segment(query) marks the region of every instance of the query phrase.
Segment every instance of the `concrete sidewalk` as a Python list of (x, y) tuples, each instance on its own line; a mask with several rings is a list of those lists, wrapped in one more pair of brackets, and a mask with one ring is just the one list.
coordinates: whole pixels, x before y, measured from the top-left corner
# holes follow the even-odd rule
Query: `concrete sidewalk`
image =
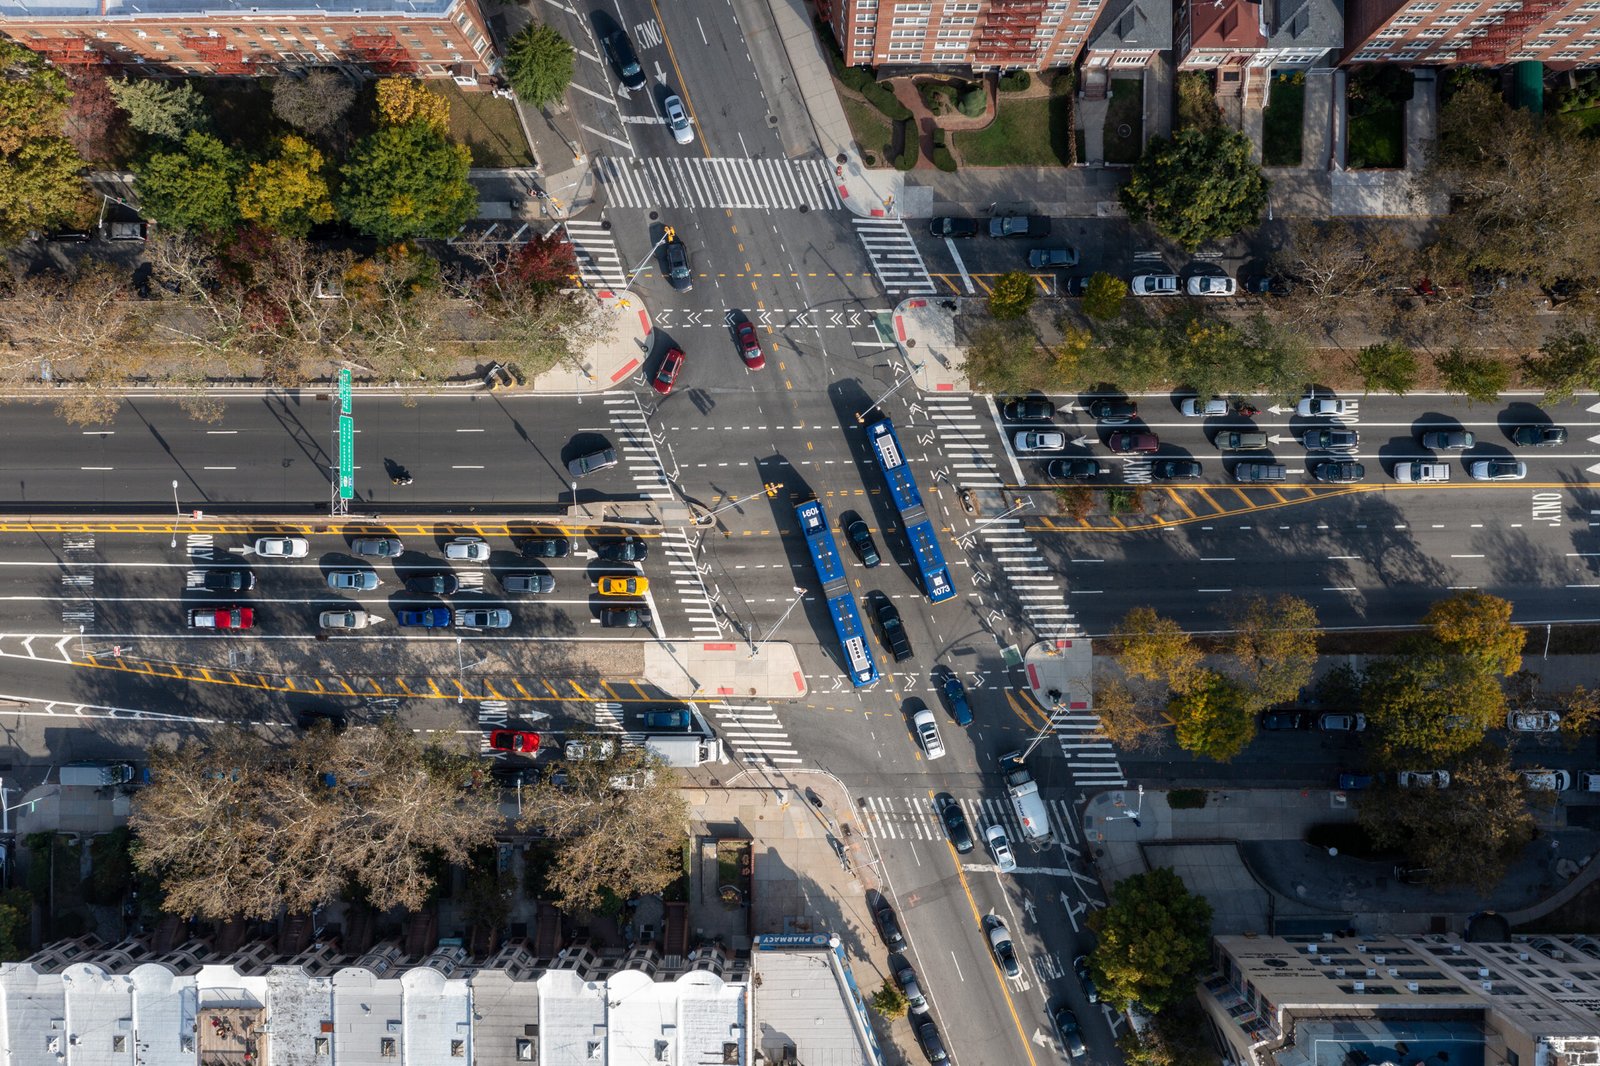
[(912, 374), (918, 389), (925, 393), (970, 392), (970, 385), (964, 372), (965, 350), (958, 336), (954, 318), (966, 306), (974, 313), (982, 313), (984, 298), (919, 298), (904, 299), (895, 309), (893, 318), (896, 343)]
[(628, 386), (630, 377), (641, 373), (652, 346), (652, 323), (648, 310), (639, 294), (631, 292), (620, 293), (605, 289), (594, 293), (600, 304), (596, 341), (587, 347), (577, 365), (563, 363), (538, 376), (528, 386), (531, 391), (549, 394), (566, 394), (603, 391)]
[(753, 648), (744, 641), (693, 642), (660, 642), (644, 645), (643, 678), (670, 695), (681, 699), (715, 697), (753, 698), (767, 700), (803, 699), (809, 689), (793, 645), (785, 642), (765, 642)]

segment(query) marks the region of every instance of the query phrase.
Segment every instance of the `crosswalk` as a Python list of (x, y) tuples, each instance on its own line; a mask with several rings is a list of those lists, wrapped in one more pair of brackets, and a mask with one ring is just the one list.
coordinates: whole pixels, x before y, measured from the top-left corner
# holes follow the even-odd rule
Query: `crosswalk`
[(976, 489), (997, 489), (1003, 486), (1004, 480), (995, 456), (995, 442), (988, 429), (992, 423), (982, 416), (977, 406), (981, 399), (968, 395), (925, 394), (919, 398), (934, 426), (940, 454), (948, 458), (950, 478), (959, 486)]
[(574, 249), (581, 282), (592, 288), (621, 288), (627, 283), (627, 272), (621, 261), (615, 239), (600, 221), (568, 220), (562, 224), (568, 239)]
[(852, 217), (858, 236), (886, 293), (933, 295), (937, 290), (903, 218)]
[[(911, 796), (870, 796), (858, 798), (858, 814), (868, 835), (879, 839), (946, 840), (946, 832), (932, 801), (926, 794)], [(1027, 849), (1021, 846), (1024, 836), (1009, 802), (1004, 796), (996, 798), (957, 798), (977, 839), (981, 841), (984, 828), (997, 823), (1004, 827), (1007, 837), (1018, 851), (1018, 862), (1025, 862)], [(1076, 840), (1070, 804), (1065, 800), (1046, 800), (1046, 806), (1054, 838), (1059, 841)]]
[(608, 206), (640, 208), (758, 208), (788, 210), (838, 210), (842, 208), (831, 167), (820, 159), (683, 158), (595, 156), (594, 172)]
[(644, 413), (635, 396), (620, 397), (608, 397), (604, 401), (611, 426), (616, 432), (619, 458), (642, 498), (670, 501), (673, 497), (660, 454)]
[(777, 765), (795, 765), (803, 761), (771, 705), (763, 703), (738, 704), (719, 701), (709, 705), (713, 725), (741, 762)]
[(693, 639), (714, 639), (722, 635), (722, 627), (716, 616), (698, 564), (696, 560), (694, 546), (683, 530), (666, 530), (661, 535), (662, 548), (678, 597), (688, 618)]

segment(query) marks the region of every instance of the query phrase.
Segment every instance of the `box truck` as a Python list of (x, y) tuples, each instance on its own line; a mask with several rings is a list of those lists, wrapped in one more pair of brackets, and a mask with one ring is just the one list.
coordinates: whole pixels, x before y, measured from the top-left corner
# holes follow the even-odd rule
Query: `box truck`
[(725, 762), (721, 738), (679, 734), (675, 735), (653, 735), (644, 738), (644, 746), (670, 767), (694, 767), (710, 762)]
[(60, 785), (67, 786), (101, 787), (126, 784), (133, 780), (135, 772), (133, 765), (126, 763), (86, 763), (67, 764), (61, 767), (60, 774)]
[(1037, 784), (1027, 769), (1020, 752), (1011, 752), (1000, 757), (1000, 765), (1005, 778), (1007, 791), (1024, 836), (1037, 851), (1051, 843), (1052, 837), (1047, 812)]

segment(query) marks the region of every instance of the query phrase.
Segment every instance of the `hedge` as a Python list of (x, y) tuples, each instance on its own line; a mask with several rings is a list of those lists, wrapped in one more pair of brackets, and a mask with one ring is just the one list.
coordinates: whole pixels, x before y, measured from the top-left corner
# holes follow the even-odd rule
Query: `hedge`
[(958, 164), (946, 144), (945, 131), (941, 128), (936, 128), (932, 136), (933, 146), (931, 154), (931, 161), (941, 170), (947, 172), (957, 172)]
[(998, 89), (1002, 92), (1019, 92), (1027, 90), (1031, 85), (1031, 77), (1027, 71), (1015, 71), (1000, 78), (998, 82)]
[(904, 136), (904, 146), (901, 153), (895, 160), (895, 167), (902, 171), (909, 171), (915, 167), (920, 156), (919, 137), (918, 132), (914, 126), (908, 125), (898, 131)]
[(987, 100), (985, 92), (981, 86), (976, 86), (962, 93), (957, 99), (957, 108), (964, 115), (970, 118), (982, 117), (985, 112)]
[(869, 73), (866, 84), (860, 87), (852, 86), (871, 104), (892, 121), (903, 121), (911, 118), (911, 111), (898, 100), (890, 89), (872, 79)]

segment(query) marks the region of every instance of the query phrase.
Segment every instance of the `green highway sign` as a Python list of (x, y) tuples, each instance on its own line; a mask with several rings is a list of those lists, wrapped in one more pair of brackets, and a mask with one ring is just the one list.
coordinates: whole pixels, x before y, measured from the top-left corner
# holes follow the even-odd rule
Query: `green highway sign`
[(350, 369), (341, 369), (338, 373), (338, 395), (340, 406), (340, 415), (349, 416), (352, 412), (351, 373)]
[(338, 446), (339, 462), (339, 499), (349, 500), (355, 496), (353, 469), (353, 419), (348, 416), (342, 415), (339, 420)]

